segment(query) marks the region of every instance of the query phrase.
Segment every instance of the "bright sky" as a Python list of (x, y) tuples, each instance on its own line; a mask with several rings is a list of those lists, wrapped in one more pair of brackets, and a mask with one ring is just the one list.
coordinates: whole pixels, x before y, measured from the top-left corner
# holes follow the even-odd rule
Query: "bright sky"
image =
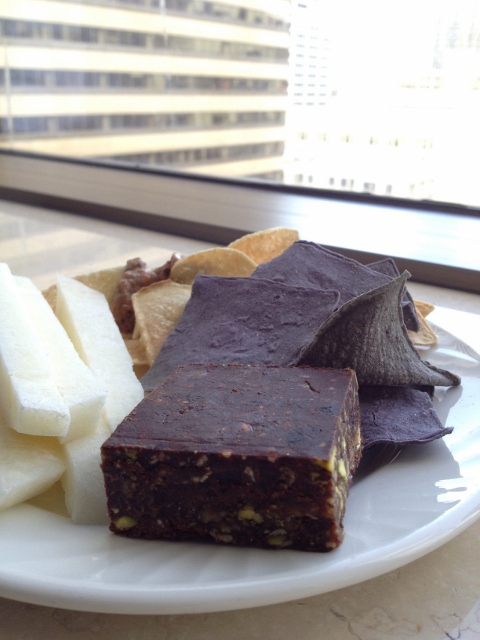
[(409, 75), (431, 67), (439, 18), (457, 14), (470, 22), (475, 12), (480, 16), (480, 0), (404, 0), (394, 3), (383, 0), (305, 0), (309, 8), (304, 14), (310, 24), (317, 23), (321, 33), (331, 36), (332, 57), (331, 65), (335, 68), (338, 80), (352, 82), (358, 76), (358, 83), (366, 84), (376, 82), (384, 76)]

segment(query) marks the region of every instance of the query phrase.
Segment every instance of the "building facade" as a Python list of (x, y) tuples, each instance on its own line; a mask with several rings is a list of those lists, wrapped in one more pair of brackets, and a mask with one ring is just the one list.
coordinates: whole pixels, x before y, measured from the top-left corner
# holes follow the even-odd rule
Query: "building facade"
[(480, 202), (480, 189), (475, 161), (480, 143), (478, 116), (480, 112), (480, 1), (474, 0), (464, 3), (451, 1), (435, 5), (410, 2), (410, 10), (414, 9), (415, 21), (410, 21), (408, 2), (398, 6), (379, 2), (347, 3), (350, 12), (345, 11), (345, 3), (334, 0), (294, 0), (292, 6), (292, 37), (290, 61), (289, 101), (284, 182), (318, 188), (417, 199), (429, 199), (474, 204)]
[(187, 171), (226, 176), (244, 176), (282, 180), (287, 96), (290, 14), (290, 0), (204, 2), (195, 0), (1, 0), (0, 9), (1, 47), (0, 148), (83, 158), (100, 158), (146, 166), (159, 165)]

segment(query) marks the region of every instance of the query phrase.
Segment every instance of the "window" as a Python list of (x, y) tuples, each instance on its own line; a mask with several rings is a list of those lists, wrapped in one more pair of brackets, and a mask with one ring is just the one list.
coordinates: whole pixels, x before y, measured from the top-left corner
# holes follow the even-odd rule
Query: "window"
[(13, 131), (17, 133), (24, 134), (28, 134), (43, 133), (47, 131), (49, 122), (48, 118), (44, 117), (26, 117), (24, 118), (13, 118)]
[(0, 9), (0, 25), (5, 63), (0, 76), (0, 86), (5, 95), (0, 142), (0, 150), (36, 152), (85, 160), (140, 162), (159, 168), (188, 163), (192, 172), (219, 178), (280, 180), (283, 185), (298, 185), (298, 175), (313, 190), (331, 189), (343, 195), (347, 192), (480, 207), (480, 185), (471, 159), (480, 147), (480, 131), (477, 123), (480, 99), (480, 0), (462, 4), (451, 0), (419, 6), (410, 0), (390, 10), (382, 3), (366, 0), (361, 6), (351, 0), (331, 0), (284, 3), (270, 3), (253, 8), (250, 1), (211, 2), (175, 0), (37, 0), (40, 19), (29, 19), (22, 0), (8, 0), (8, 14)]
[[(47, 73), (44, 71), (32, 69), (13, 69), (10, 73), (10, 82), (13, 87), (23, 86), (26, 87), (45, 86), (46, 82)], [(4, 81), (5, 75), (3, 75), (3, 83)]]

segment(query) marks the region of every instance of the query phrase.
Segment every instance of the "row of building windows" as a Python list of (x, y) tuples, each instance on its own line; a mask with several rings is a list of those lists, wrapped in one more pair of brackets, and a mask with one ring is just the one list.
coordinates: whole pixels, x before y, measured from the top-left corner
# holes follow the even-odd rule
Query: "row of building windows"
[[(393, 196), (395, 191), (399, 191), (398, 195), (408, 195), (408, 197), (420, 197), (428, 193), (432, 186), (431, 181), (420, 180), (419, 182), (408, 185), (406, 194), (404, 191), (405, 187), (395, 187), (391, 184), (380, 185), (370, 181), (356, 181), (351, 178), (338, 178), (330, 177), (327, 182), (328, 188), (339, 190), (352, 191), (381, 195)], [(310, 186), (324, 186), (325, 179), (323, 178), (320, 185), (318, 177), (300, 173), (295, 175), (294, 180), (296, 184), (306, 184)]]
[[(283, 20), (266, 12), (248, 7), (235, 6), (221, 3), (197, 0), (82, 0), (85, 3), (118, 8), (122, 7), (148, 10), (157, 12), (184, 14), (189, 17), (200, 18), (237, 24), (251, 25), (280, 30), (288, 30), (289, 24)], [(68, 0), (72, 2), (78, 2), (78, 0)]]
[(284, 179), (284, 172), (281, 170), (272, 171), (255, 174), (250, 174), (246, 177), (254, 179), (264, 180), (269, 181), (283, 183)]
[[(319, 142), (326, 143), (338, 144), (339, 142), (348, 144), (352, 143), (361, 144), (367, 144), (373, 146), (383, 144), (394, 147), (398, 147), (407, 144), (411, 144), (411, 139), (405, 139), (395, 136), (391, 136), (382, 138), (374, 135), (367, 135), (361, 136), (350, 134), (344, 134), (332, 133), (328, 134), (324, 132), (320, 132), (313, 137), (306, 131), (300, 131), (296, 133), (298, 139), (307, 141), (307, 144), (315, 144)], [(429, 138), (420, 137), (416, 140), (416, 145), (424, 149), (431, 149), (433, 146), (433, 141)]]
[[(441, 76), (434, 76), (432, 77), (426, 77), (417, 82), (405, 82), (401, 84), (401, 88), (407, 89), (420, 90), (445, 89), (445, 77)], [(480, 89), (480, 76), (471, 78), (469, 88), (475, 91)]]
[(74, 132), (105, 133), (119, 132), (119, 130), (139, 130), (160, 131), (185, 128), (192, 129), (205, 129), (217, 127), (274, 126), (282, 126), (284, 122), (284, 111), (272, 111), (270, 112), (245, 112), (179, 113), (167, 114), (157, 113), (135, 114), (97, 115), (83, 115), (34, 116), (26, 117), (0, 118), (0, 137), (6, 138), (11, 132), (15, 135), (30, 135), (34, 134), (49, 135)]
[(283, 141), (263, 143), (186, 149), (178, 149), (159, 152), (127, 154), (103, 157), (102, 159), (121, 161), (138, 164), (149, 165), (178, 166), (196, 165), (201, 163), (226, 162), (248, 159), (281, 156), (285, 150)]
[[(356, 186), (358, 190), (369, 193), (375, 193), (376, 189), (375, 183), (369, 182), (363, 182), (362, 185), (356, 185), (354, 179), (349, 179), (343, 178), (337, 180), (331, 176), (328, 180), (328, 187), (333, 188), (352, 191)], [(315, 183), (315, 179), (313, 175), (305, 175), (300, 173), (295, 175), (295, 182), (298, 184), (306, 183), (312, 185)], [(392, 195), (392, 185), (386, 185), (385, 193), (388, 195)]]
[(288, 58), (288, 48), (273, 47), (225, 40), (224, 41), (173, 35), (137, 32), (55, 23), (36, 22), (32, 21), (3, 19), (0, 23), (0, 33), (5, 38), (41, 41), (43, 43), (80, 43), (84, 45), (119, 48), (131, 48), (191, 55), (224, 57), (228, 59), (250, 59), (286, 62)]
[(285, 96), (287, 89), (287, 81), (272, 79), (229, 78), (162, 74), (77, 71), (21, 69), (12, 69), (8, 70), (0, 69), (0, 86), (6, 86), (14, 88), (69, 89), (132, 89), (150, 90), (154, 91), (233, 92), (277, 93)]

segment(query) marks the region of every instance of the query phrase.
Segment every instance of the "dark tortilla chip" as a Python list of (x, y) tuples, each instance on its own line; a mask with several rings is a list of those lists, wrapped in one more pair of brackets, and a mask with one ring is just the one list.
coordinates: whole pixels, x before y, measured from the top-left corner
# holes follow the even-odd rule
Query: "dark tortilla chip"
[[(265, 278), (291, 285), (312, 287), (339, 291), (341, 304), (379, 286), (400, 275), (398, 270), (393, 260), (388, 258), (369, 265), (364, 265), (357, 261), (312, 242), (304, 241), (298, 241), (286, 249), (281, 255), (267, 263), (259, 265), (250, 277)], [(408, 328), (414, 331), (418, 331), (419, 325), (413, 301), (406, 293), (404, 304), (404, 320)]]
[(349, 300), (390, 280), (390, 277), (315, 243), (306, 241), (298, 241), (286, 249), (281, 255), (267, 263), (259, 265), (251, 275), (252, 278), (268, 279), (290, 285), (310, 287), (325, 290), (338, 290), (340, 294), (340, 305)]
[(442, 437), (452, 432), (452, 428), (444, 427), (437, 415), (429, 394), (417, 389), (406, 387), (394, 387), (376, 386), (374, 387), (360, 387), (359, 392), (362, 436), (365, 450), (380, 444), (401, 446), (426, 443)]
[[(405, 289), (402, 300), (402, 308), (403, 318), (406, 326), (410, 331), (418, 332), (420, 328), (420, 323), (414, 302), (414, 301), (407, 288)], [(396, 264), (392, 258), (386, 258), (366, 265), (370, 268), (393, 278), (399, 277), (400, 273)]]
[(255, 364), (292, 365), (297, 359), (302, 349), (312, 341), (320, 326), (337, 309), (339, 296), (338, 291), (323, 291), (246, 277), (199, 276), (194, 279), (191, 296), (175, 329), (170, 333), (151, 368), (141, 380), (146, 391), (153, 390), (173, 369), (182, 364)]
[(453, 373), (437, 368), (422, 360), (408, 337), (408, 333), (403, 321), (400, 303), (406, 281), (410, 274), (405, 272), (401, 276), (353, 299), (346, 303), (324, 322), (314, 339), (301, 353), (296, 364), (320, 367), (343, 368), (351, 368), (355, 370), (360, 385), (380, 385), (395, 386), (410, 385), (455, 386), (460, 384), (460, 378)]

